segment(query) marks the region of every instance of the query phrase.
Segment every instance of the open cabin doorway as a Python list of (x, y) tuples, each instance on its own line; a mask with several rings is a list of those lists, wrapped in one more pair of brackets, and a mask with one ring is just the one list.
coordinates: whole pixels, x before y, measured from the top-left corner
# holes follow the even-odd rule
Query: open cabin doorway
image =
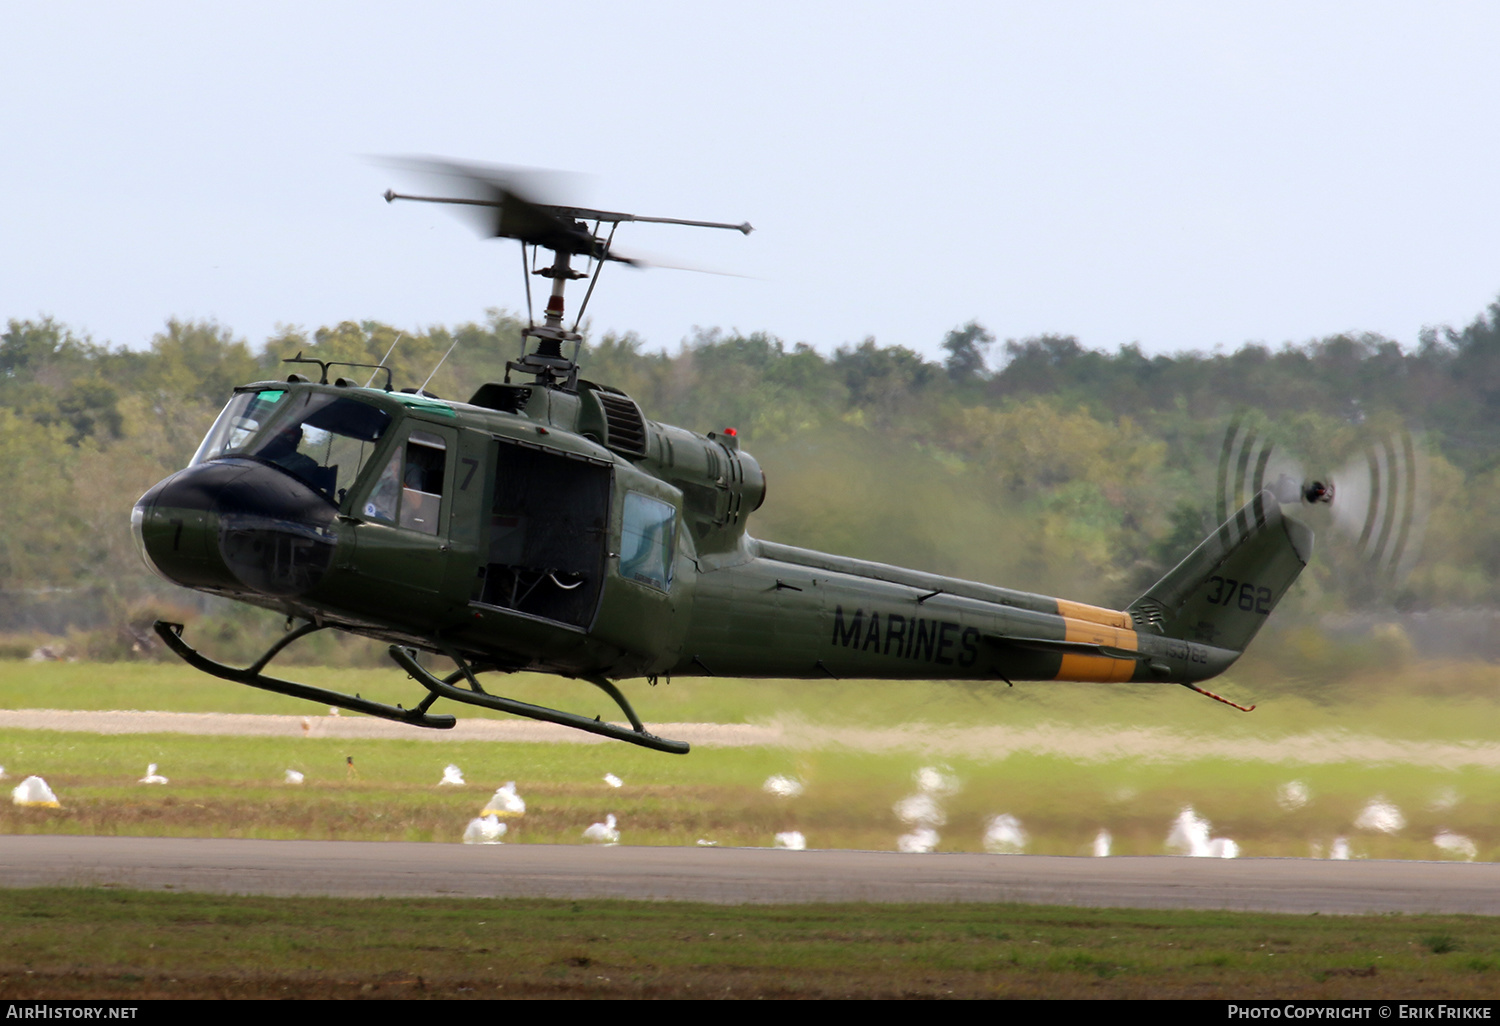
[(484, 579), (479, 602), (579, 627), (589, 627), (598, 603), (606, 567), (612, 467), (597, 460), (572, 458), (558, 453), (502, 441), (498, 444), (486, 550), (482, 558)]

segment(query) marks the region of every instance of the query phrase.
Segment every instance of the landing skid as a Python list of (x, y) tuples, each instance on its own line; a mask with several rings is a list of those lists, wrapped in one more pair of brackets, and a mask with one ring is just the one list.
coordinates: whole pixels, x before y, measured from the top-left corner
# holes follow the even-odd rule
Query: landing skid
[[(411, 650), (394, 645), (388, 650), (391, 658), (431, 693), (420, 707), (424, 709), (438, 697), (573, 728), (670, 754), (687, 754), (690, 749), (689, 743), (661, 738), (649, 733), (625, 697), (612, 683), (601, 677), (583, 677), (611, 697), (630, 720), (633, 730), (580, 715), (488, 694), (478, 684), (473, 670), (455, 653), (446, 653), (460, 668), (445, 678), (438, 678), (417, 663)], [(467, 680), (470, 689), (455, 687), (458, 680)]]
[[(183, 624), (156, 621), (153, 628), (164, 643), (190, 666), (221, 679), (406, 724), (435, 729), (452, 729), (457, 722), (454, 716), (426, 712), (438, 697), (569, 727), (671, 754), (687, 754), (690, 744), (662, 738), (649, 733), (623, 694), (609, 681), (601, 677), (582, 677), (608, 694), (628, 717), (633, 730), (579, 715), (488, 694), (479, 685), (475, 675), (488, 669), (472, 667), (454, 652), (445, 653), (461, 668), (441, 680), (419, 665), (412, 650), (392, 645), (389, 651), (392, 659), (430, 693), (413, 709), (382, 704), (346, 694), (266, 676), (261, 672), (284, 647), (324, 627), (310, 622), (284, 635), (248, 668), (236, 668), (209, 659), (182, 640)], [(467, 680), (468, 689), (454, 686), (459, 680)]]
[(412, 725), (435, 729), (452, 729), (456, 723), (455, 717), (448, 715), (430, 715), (426, 713), (426, 705), (414, 710), (407, 710), (320, 688), (265, 676), (260, 672), (280, 651), (293, 642), (322, 628), (310, 622), (287, 634), (273, 645), (251, 666), (243, 669), (228, 666), (209, 659), (185, 643), (181, 637), (183, 624), (155, 621), (154, 628), (157, 634), (172, 651), (194, 668), (220, 678), (265, 690)]

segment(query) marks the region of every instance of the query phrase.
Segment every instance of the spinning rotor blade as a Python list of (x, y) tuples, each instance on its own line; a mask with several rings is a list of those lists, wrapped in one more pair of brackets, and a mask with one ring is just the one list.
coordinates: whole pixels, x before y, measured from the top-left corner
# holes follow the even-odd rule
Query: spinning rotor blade
[(622, 251), (618, 246), (611, 246), (607, 258), (620, 262), (637, 269), (668, 269), (744, 278), (750, 276), (678, 261), (652, 253), (636, 250)]
[(1220, 456), (1217, 493), (1218, 518), (1220, 523), (1261, 490), (1269, 487), (1283, 504), (1329, 504), (1334, 528), (1354, 541), (1359, 555), (1373, 565), (1379, 573), (1399, 584), (1410, 572), (1420, 551), (1427, 519), (1425, 466), (1421, 456), (1420, 437), (1405, 429), (1367, 442), (1362, 453), (1344, 465), (1330, 478), (1311, 480), (1294, 460), (1241, 416), (1227, 427)]
[(663, 262), (639, 260), (614, 253), (581, 222), (612, 223), (633, 221), (731, 229), (749, 234), (753, 229), (751, 225), (644, 216), (543, 202), (537, 197), (558, 178), (556, 174), (496, 166), (410, 158), (389, 163), (423, 174), (442, 176), (447, 184), (467, 195), (450, 197), (408, 195), (389, 190), (384, 194), (388, 202), (399, 199), (446, 203), (489, 212), (480, 214), (482, 232), (492, 237), (506, 237), (559, 252), (620, 261), (635, 266), (672, 266)]
[(1300, 464), (1283, 451), (1279, 451), (1273, 443), (1242, 418), (1237, 418), (1226, 431), (1220, 458), (1216, 496), (1218, 521), (1222, 522), (1264, 488), (1271, 487), (1281, 503), (1297, 502), (1304, 477)]
[(388, 202), (401, 199), (450, 204), (470, 212), (470, 219), (485, 236), (518, 239), (524, 243), (578, 255), (590, 255), (597, 247), (592, 234), (564, 216), (561, 209), (539, 200), (556, 176), (521, 169), (409, 158), (388, 162), (395, 166), (440, 180), (439, 186), (448, 196), (409, 195), (390, 190), (384, 195)]
[(1425, 469), (1417, 442), (1409, 432), (1403, 430), (1398, 436), (1383, 436), (1339, 471), (1335, 478), (1340, 494), (1333, 505), (1334, 525), (1355, 539), (1360, 554), (1399, 581), (1409, 572), (1419, 550), (1427, 518)]

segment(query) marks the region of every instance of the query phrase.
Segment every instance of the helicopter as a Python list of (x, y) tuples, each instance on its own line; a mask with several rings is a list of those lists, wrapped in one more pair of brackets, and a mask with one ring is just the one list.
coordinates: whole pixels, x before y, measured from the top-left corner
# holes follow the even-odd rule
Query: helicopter
[[(1234, 664), (1311, 558), (1313, 532), (1289, 510), (1332, 499), (1331, 484), (1288, 481), (1258, 490), (1165, 576), (1124, 609), (1113, 609), (755, 539), (747, 522), (767, 497), (766, 475), (732, 428), (701, 433), (653, 421), (624, 391), (580, 377), (578, 325), (606, 262), (642, 263), (612, 247), (618, 225), (635, 220), (751, 233), (751, 225), (652, 217), (543, 203), (513, 174), (486, 166), (439, 165), (467, 195), (425, 196), (387, 191), (384, 199), (462, 205), (483, 217), (487, 234), (521, 242), (529, 323), (501, 381), (483, 384), (465, 403), (394, 385), (390, 367), (291, 357), (304, 373), (238, 386), (187, 466), (148, 490), (132, 509), (133, 536), (147, 567), (169, 582), (285, 614), (288, 630), (247, 668), (218, 663), (187, 644), (182, 624), (158, 620), (153, 628), (171, 651), (202, 672), (249, 686), (420, 727), (452, 728), (455, 716), (429, 711), (441, 699), (558, 724), (669, 753), (686, 754), (689, 744), (651, 734), (615, 682), (645, 677), (930, 679), (1174, 683), (1249, 712), (1199, 685)], [(421, 687), (410, 709), (269, 676), (264, 669), (288, 644), (328, 628), (386, 642), (390, 658)], [(481, 675), (538, 671), (589, 682), (616, 702), (630, 726), (504, 697), (481, 686)], [(565, 288), (586, 276), (590, 285), (571, 328), (565, 325)], [(542, 321), (531, 315), (531, 274), (552, 282)], [(420, 663), (420, 652), (448, 658), (457, 669), (441, 677)], [(365, 384), (338, 372), (371, 370)]]

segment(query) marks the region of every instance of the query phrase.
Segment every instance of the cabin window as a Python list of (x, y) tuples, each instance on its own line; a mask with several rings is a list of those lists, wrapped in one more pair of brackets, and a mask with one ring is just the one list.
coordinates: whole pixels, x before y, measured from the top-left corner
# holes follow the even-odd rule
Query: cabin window
[(619, 573), (626, 578), (666, 589), (670, 586), (675, 540), (675, 508), (669, 504), (636, 492), (627, 492), (624, 503)]
[(440, 436), (420, 431), (412, 431), (404, 446), (396, 451), (382, 472), (364, 508), (365, 516), (431, 535), (438, 534), (446, 457), (446, 443)]

